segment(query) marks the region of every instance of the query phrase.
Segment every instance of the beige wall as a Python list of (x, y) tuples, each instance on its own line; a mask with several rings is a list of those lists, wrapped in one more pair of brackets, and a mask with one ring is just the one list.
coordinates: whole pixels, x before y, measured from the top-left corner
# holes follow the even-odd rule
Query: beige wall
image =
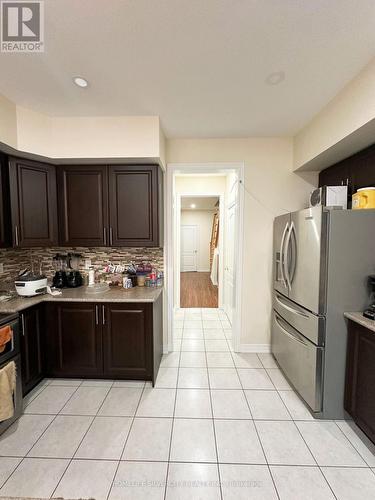
[[(357, 130), (369, 123), (375, 119), (375, 58), (370, 63), (323, 108), (294, 138), (294, 169), (299, 168), (339, 143), (344, 142)], [(338, 160), (339, 148), (335, 156), (330, 153), (331, 164)], [(357, 137), (359, 149), (366, 146)], [(343, 149), (345, 156), (352, 154), (355, 150), (349, 151)], [(344, 143), (339, 147), (344, 149)], [(350, 148), (356, 148), (353, 143)]]
[(15, 148), (17, 147), (17, 126), (16, 107), (14, 103), (10, 101), (0, 94), (0, 142)]
[(214, 211), (194, 210), (181, 210), (181, 226), (186, 225), (195, 225), (198, 229), (198, 257), (197, 268), (198, 272), (209, 272), (210, 268), (210, 245)]
[(272, 238), (274, 217), (285, 212), (304, 208), (308, 203), (308, 197), (313, 185), (292, 172), (293, 160), (293, 146), (292, 139), (284, 138), (253, 138), (249, 139), (179, 139), (167, 141), (167, 163), (223, 163), (244, 162), (245, 167), (244, 218), (244, 261), (243, 284), (243, 315), (242, 320), (243, 328), (241, 339), (242, 344), (264, 345), (270, 342), (270, 332), (272, 257)]

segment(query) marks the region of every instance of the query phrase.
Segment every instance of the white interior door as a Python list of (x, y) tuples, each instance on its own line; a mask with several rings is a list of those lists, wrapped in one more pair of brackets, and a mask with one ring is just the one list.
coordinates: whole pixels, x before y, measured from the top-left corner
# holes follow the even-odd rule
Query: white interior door
[(228, 190), (228, 204), (226, 205), (225, 216), (225, 231), (224, 254), (224, 309), (231, 323), (233, 324), (233, 312), (235, 308), (236, 277), (235, 268), (235, 243), (237, 239), (237, 226), (238, 194), (238, 187), (237, 176), (233, 175), (231, 178), (231, 184)]
[(197, 271), (198, 237), (198, 230), (197, 226), (193, 225), (181, 225), (181, 272)]

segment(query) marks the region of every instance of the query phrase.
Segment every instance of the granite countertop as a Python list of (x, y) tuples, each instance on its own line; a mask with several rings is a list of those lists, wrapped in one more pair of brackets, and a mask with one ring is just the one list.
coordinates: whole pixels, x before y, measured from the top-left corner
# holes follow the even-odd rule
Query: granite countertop
[(24, 297), (17, 297), (5, 302), (0, 302), (0, 314), (18, 312), (43, 302), (117, 302), (121, 303), (132, 302), (146, 302), (151, 303), (156, 302), (163, 289), (161, 288), (135, 287), (131, 289), (125, 289), (121, 287), (112, 288), (107, 292), (96, 294), (90, 294), (86, 293), (87, 287), (84, 286), (72, 289), (63, 289), (62, 295), (57, 296), (53, 296), (49, 294), (40, 295), (28, 298)]
[(372, 320), (367, 318), (363, 316), (362, 312), (345, 312), (344, 315), (346, 318), (357, 323), (366, 328), (375, 332), (375, 320)]

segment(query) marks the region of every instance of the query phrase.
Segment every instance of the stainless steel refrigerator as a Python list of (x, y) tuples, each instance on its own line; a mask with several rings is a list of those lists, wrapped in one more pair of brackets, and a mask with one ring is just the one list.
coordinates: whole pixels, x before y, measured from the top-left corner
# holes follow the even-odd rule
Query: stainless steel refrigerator
[(375, 210), (353, 210), (329, 209), (319, 206), (277, 217), (274, 222), (273, 303), (271, 338), (271, 349), (281, 369), (308, 406), (316, 418), (339, 419), (345, 417), (343, 405), (345, 378), (347, 328), (344, 311), (362, 311), (369, 303), (368, 275), (375, 273)]

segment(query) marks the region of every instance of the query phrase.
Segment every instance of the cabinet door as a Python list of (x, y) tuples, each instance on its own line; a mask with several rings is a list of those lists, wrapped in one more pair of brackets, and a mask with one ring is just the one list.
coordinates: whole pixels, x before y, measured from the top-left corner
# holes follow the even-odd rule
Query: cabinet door
[(129, 304), (110, 304), (102, 306), (103, 310), (102, 320), (104, 325), (103, 336), (104, 362), (104, 375), (113, 378), (122, 378), (151, 380), (152, 376), (152, 304), (136, 303)]
[(56, 245), (58, 240), (57, 213), (55, 166), (13, 158), (9, 162), (10, 188), (14, 246), (26, 247), (37, 246), (49, 246)]
[(58, 304), (48, 304), (48, 317), (46, 338), (48, 357), (48, 375), (53, 376), (80, 377), (99, 377), (103, 374), (102, 353), (102, 340), (101, 327), (99, 323), (99, 306), (88, 303), (62, 303)]
[(103, 166), (59, 166), (57, 171), (58, 181), (59, 214), (60, 228), (60, 243), (65, 246), (106, 246), (108, 239), (108, 201), (107, 168)]
[(349, 331), (346, 376), (345, 408), (359, 427), (364, 431), (373, 442), (375, 442), (375, 403), (374, 396), (375, 376), (375, 333), (353, 322), (349, 322)]
[(109, 166), (109, 192), (110, 214), (110, 245), (132, 247), (159, 246), (159, 196), (159, 187), (158, 182), (159, 166), (138, 166)]
[(41, 308), (38, 306), (26, 310), (21, 313), (21, 326), (22, 330), (21, 341), (22, 378), (23, 396), (27, 394), (43, 377), (42, 355), (41, 336), (42, 321)]
[(0, 248), (7, 247), (11, 246), (11, 223), (10, 225), (11, 217), (9, 199), (8, 177), (7, 173), (5, 156), (0, 154)]

